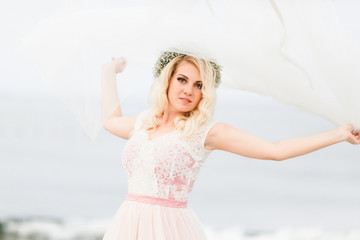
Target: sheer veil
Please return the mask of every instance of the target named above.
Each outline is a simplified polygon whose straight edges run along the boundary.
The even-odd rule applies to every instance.
[[[128,66],[133,66],[133,77],[118,82],[120,93],[120,102],[129,94],[137,83],[136,75],[138,70],[151,70],[160,51],[173,49],[215,61],[223,67],[222,87],[234,88],[271,96],[278,101],[295,105],[309,112],[320,115],[337,124],[352,123],[356,128],[360,128],[360,102],[357,97],[360,91],[359,42],[355,40],[349,31],[345,31],[333,2],[329,0],[316,1],[284,0],[225,0],[220,2],[215,0],[193,1],[163,1],[157,0],[140,7],[84,9],[52,17],[40,23],[35,30],[24,37],[17,51],[42,72],[44,82],[71,110],[91,140],[95,140],[102,127],[101,112],[101,95],[100,66],[114,56],[124,56],[128,62]]]

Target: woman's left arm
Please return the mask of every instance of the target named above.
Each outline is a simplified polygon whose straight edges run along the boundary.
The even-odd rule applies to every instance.
[[[306,154],[320,149],[343,141],[347,141],[352,144],[360,144],[360,137],[359,130],[355,131],[352,124],[346,124],[340,127],[315,135],[284,140],[277,142],[272,142],[245,132],[224,123],[217,123],[210,131],[205,141],[205,148],[212,150],[222,150],[248,157],[259,159],[273,160],[280,161]]]

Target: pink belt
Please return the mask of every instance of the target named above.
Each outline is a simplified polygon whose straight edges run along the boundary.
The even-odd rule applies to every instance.
[[[144,195],[128,194],[126,200],[130,201],[134,201],[144,203],[150,204],[163,206],[167,207],[180,208],[187,208],[187,201],[179,201],[172,199],[168,199],[160,198],[149,196]]]

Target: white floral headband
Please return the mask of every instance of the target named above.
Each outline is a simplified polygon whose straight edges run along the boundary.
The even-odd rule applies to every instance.
[[[178,56],[183,55],[187,55],[182,53],[171,51],[165,51],[161,53],[154,67],[153,72],[155,78],[159,77],[160,74],[164,67],[173,59]],[[222,67],[212,61],[209,61],[209,62],[213,67],[216,73],[215,82],[216,82],[216,86],[217,88],[220,84],[221,82],[221,71]]]

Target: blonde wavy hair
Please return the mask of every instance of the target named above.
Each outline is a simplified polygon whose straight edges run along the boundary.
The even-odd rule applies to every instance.
[[[191,136],[204,124],[211,119],[214,111],[216,96],[216,84],[215,82],[216,72],[210,62],[204,59],[198,58],[188,55],[183,54],[176,57],[166,65],[153,85],[152,88],[149,99],[150,103],[150,108],[142,123],[141,128],[148,129],[152,128],[155,130],[158,125],[158,119],[162,117],[168,106],[168,94],[167,94],[170,81],[176,70],[178,65],[182,62],[187,62],[193,64],[199,70],[202,82],[202,97],[198,105],[192,111],[184,113],[184,115],[176,117],[174,120],[174,124],[177,130],[180,130],[183,135],[187,137]]]

